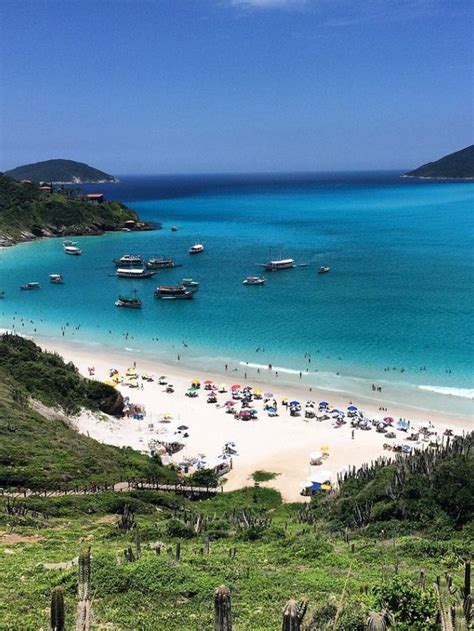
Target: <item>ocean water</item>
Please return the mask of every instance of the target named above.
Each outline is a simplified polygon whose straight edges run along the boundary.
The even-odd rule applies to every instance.
[[[471,415],[473,402],[474,292],[474,184],[405,180],[394,174],[370,174],[239,176],[123,177],[120,184],[85,188],[103,191],[108,199],[121,199],[147,220],[161,223],[164,229],[141,233],[118,233],[77,239],[84,254],[80,257],[64,256],[60,239],[44,240],[0,251],[0,286],[7,294],[0,304],[0,327],[59,338],[65,325],[65,340],[128,349],[171,362],[176,361],[201,368],[237,370],[275,379],[267,365],[279,371],[279,379],[353,393],[383,401],[398,401],[417,407]],[[127,253],[172,256],[183,267],[160,271],[154,279],[135,281],[114,278],[113,259]],[[191,302],[159,301],[152,298],[155,285],[176,283],[185,276],[200,280],[200,290]],[[281,255],[309,266],[266,275],[266,286],[242,286],[244,276],[263,273],[258,264]],[[120,310],[113,306],[118,294],[136,288],[144,304],[142,311]],[[190,257],[187,250],[197,239],[205,243],[205,254]],[[32,280],[43,284],[40,291],[21,292],[18,286]],[[59,272],[66,278],[63,286],[50,285],[47,274]],[[330,265],[330,274],[317,275],[319,265]],[[382,385],[382,394],[373,395],[371,383]]]

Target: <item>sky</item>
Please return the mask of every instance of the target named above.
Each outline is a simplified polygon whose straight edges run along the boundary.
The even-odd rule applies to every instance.
[[[0,170],[55,157],[83,161],[115,175],[135,174],[410,169],[473,143],[473,47],[474,1],[455,0],[2,0],[0,7]]]

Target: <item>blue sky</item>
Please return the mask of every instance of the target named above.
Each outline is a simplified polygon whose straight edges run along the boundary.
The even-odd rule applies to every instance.
[[[1,100],[0,170],[57,156],[83,161],[115,174],[283,171],[308,171],[410,168],[473,143],[473,1],[459,0],[3,0],[0,6]]]

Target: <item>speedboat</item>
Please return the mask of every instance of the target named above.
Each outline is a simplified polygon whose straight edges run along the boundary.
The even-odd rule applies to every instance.
[[[141,257],[137,255],[127,254],[117,259],[114,260],[116,267],[138,267],[143,266],[143,261]]]
[[[149,269],[160,269],[173,268],[177,266],[173,259],[168,257],[154,257],[156,258],[151,258],[147,261],[146,266]]]
[[[194,298],[194,292],[189,290],[181,284],[177,286],[161,286],[157,287],[154,293],[155,298],[161,299],[176,300],[188,300]]]
[[[261,285],[265,284],[266,280],[265,278],[261,277],[253,276],[249,276],[243,280],[242,284],[247,285]]]
[[[3,298],[5,298],[5,292],[4,290],[0,290],[0,299]]]
[[[176,232],[178,230],[177,226],[172,226],[171,229],[171,231]]]
[[[116,276],[122,278],[128,278],[141,279],[150,278],[154,276],[155,272],[148,270],[144,269],[124,268],[118,268],[116,272]]]
[[[37,282],[30,282],[23,285],[19,288],[22,290],[31,290],[38,289],[40,288],[40,284]]]
[[[198,254],[204,252],[204,245],[199,243],[197,243],[195,244],[189,248],[189,254]]]
[[[49,277],[50,282],[54,284],[60,284],[64,283],[64,279],[62,275],[60,274],[50,274]]]
[[[136,289],[133,292],[133,296],[131,297],[120,295],[115,303],[116,307],[122,307],[136,309],[142,307],[142,303],[140,299],[137,295]]]
[[[69,255],[73,255],[77,256],[82,254],[82,250],[78,247],[77,246],[77,242],[69,241],[64,241],[63,244],[64,253]]]
[[[193,279],[189,278],[182,279],[181,284],[181,285],[191,290],[193,290],[197,291],[199,287],[199,282]]]
[[[295,268],[295,261],[292,259],[279,259],[277,260],[271,260],[264,264],[264,269],[267,271],[278,271],[286,269]]]
[[[324,274],[329,272],[330,271],[330,267],[328,266],[321,266],[318,271],[318,274]]]

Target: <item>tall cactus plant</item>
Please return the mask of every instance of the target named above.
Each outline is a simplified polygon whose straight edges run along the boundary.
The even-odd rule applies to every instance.
[[[367,620],[367,631],[386,631],[393,623],[393,617],[388,610],[383,610],[380,612],[371,612]]]
[[[283,611],[282,631],[300,631],[303,619],[306,613],[308,604],[307,601],[302,601],[298,602],[294,600],[289,600],[286,605]]]
[[[89,599],[90,595],[91,566],[91,558],[90,547],[80,552],[78,563],[78,593],[80,601]]]
[[[226,586],[221,586],[216,589],[214,597],[215,623],[215,631],[232,631],[231,595],[229,590]]]
[[[52,631],[65,631],[65,617],[64,594],[63,589],[57,586],[52,592],[51,600],[50,615],[50,619],[51,627]]]

